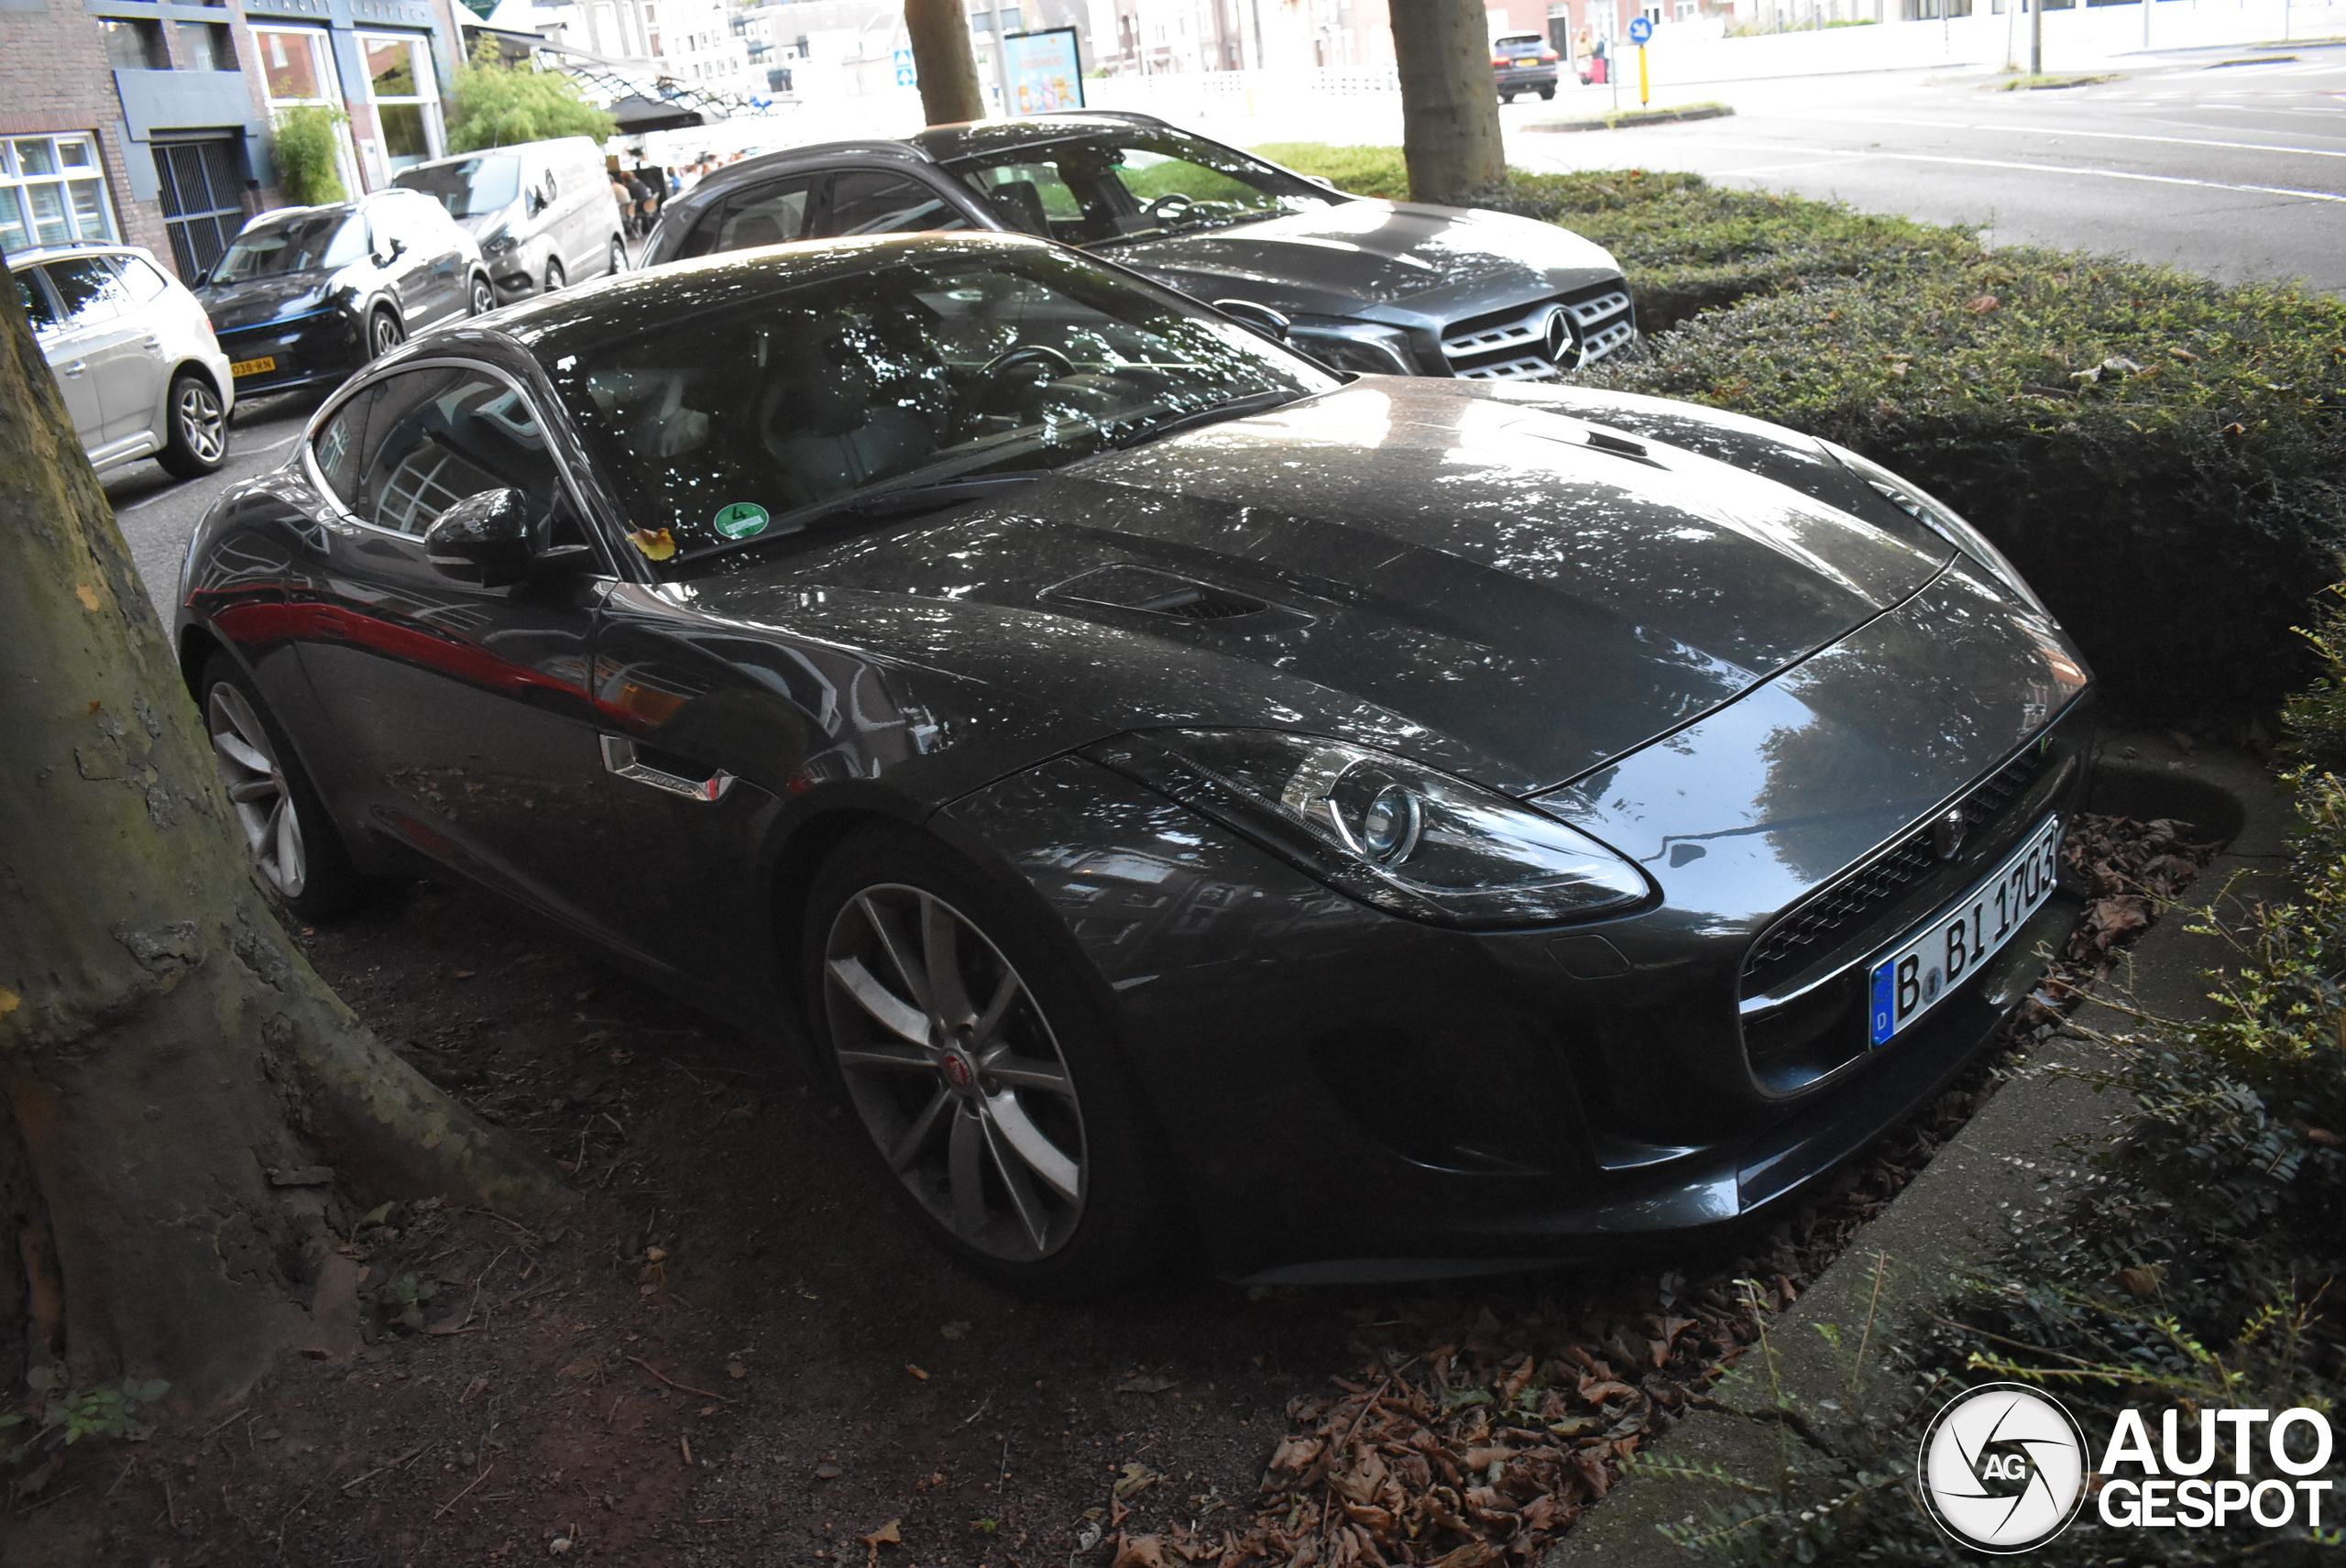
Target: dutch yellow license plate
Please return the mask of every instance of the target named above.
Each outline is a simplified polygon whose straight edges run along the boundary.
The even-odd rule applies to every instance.
[[[240,378],[266,373],[276,369],[276,361],[273,356],[265,356],[231,364],[231,376]]]

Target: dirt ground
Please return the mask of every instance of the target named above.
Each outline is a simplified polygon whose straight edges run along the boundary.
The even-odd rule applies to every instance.
[[[1451,1555],[1454,1566],[1532,1559],[1694,1387],[1750,1338],[1749,1276],[1763,1307],[1781,1307],[1994,1088],[1986,1066],[1847,1173],[1810,1212],[1732,1255],[1685,1257],[1615,1271],[1562,1270],[1451,1288],[1240,1288],[1187,1270],[1124,1300],[1047,1309],[995,1293],[942,1259],[852,1157],[851,1130],[785,1064],[722,1026],[564,948],[469,894],[421,885],[374,912],[302,935],[314,964],[364,1020],[442,1083],[569,1167],[589,1200],[568,1223],[538,1234],[503,1218],[425,1202],[344,1218],[366,1274],[366,1347],[352,1364],[299,1360],[208,1431],[165,1422],[146,1442],[84,1442],[0,1523],[0,1563],[212,1568],[279,1562],[325,1568],[588,1560],[655,1563],[1164,1567],[1170,1557],[1230,1560],[1244,1546],[1290,1562],[1314,1529],[1322,1560],[1383,1559],[1366,1534],[1263,1491],[1268,1463],[1301,1469],[1315,1427],[1365,1372],[1439,1389],[1442,1421],[1465,1404],[1450,1387],[1477,1381],[1540,1413],[1543,1469],[1445,1492],[1409,1519],[1479,1510],[1500,1545]],[[2080,940],[2104,948],[2138,925],[2139,890],[2119,878]],[[1391,1519],[1390,1558],[1431,1563],[1439,1535]],[[1485,1425],[1451,1424],[1421,1447],[1496,1442]]]

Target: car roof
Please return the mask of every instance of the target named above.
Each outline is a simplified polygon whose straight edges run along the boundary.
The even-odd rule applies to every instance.
[[[713,306],[740,304],[755,292],[779,292],[847,275],[869,272],[902,256],[970,254],[978,250],[1057,252],[1061,247],[1033,236],[978,230],[814,241],[718,253],[621,275],[608,281],[540,297],[501,310],[498,325],[542,360],[554,359],[696,315]]]
[[[8,263],[12,270],[42,262],[82,255],[116,253],[137,256],[151,262],[156,259],[152,252],[144,247],[124,242],[93,240],[67,242],[34,247],[8,254]]]
[[[808,144],[758,155],[713,171],[693,189],[694,197],[784,169],[845,159],[878,159],[915,165],[937,164],[968,155],[1066,139],[1121,126],[1136,128],[1175,129],[1168,122],[1137,112],[1089,110],[1043,115],[973,121],[933,126],[904,139],[839,141]]]

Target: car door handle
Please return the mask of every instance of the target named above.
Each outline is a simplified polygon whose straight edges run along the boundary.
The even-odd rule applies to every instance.
[[[77,361],[62,367],[61,374],[68,376],[79,376],[84,373],[87,367],[86,361]]]
[[[713,803],[722,799],[735,782],[735,776],[720,768],[700,780],[654,768],[639,760],[633,741],[624,737],[603,734],[598,736],[605,769],[615,776],[697,802]]]
[[[143,346],[150,349],[160,348],[160,336],[151,334],[143,339]]]

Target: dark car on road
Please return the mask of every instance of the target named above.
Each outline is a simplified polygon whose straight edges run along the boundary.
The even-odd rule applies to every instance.
[[[1010,230],[1069,244],[1277,330],[1322,363],[1343,371],[1545,380],[1599,359],[1636,339],[1633,299],[1617,264],[1605,249],[1556,225],[1499,213],[1356,197],[1146,115],[1095,111],[933,127],[904,141],[821,144],[743,160],[670,202],[645,248],[644,266],[783,241],[920,231]]]
[[[497,300],[477,244],[431,196],[395,187],[342,203],[271,211],[249,222],[199,280],[195,291],[231,363],[237,396],[247,397],[340,381],[356,368],[426,327],[494,309]]]
[[[1552,99],[1557,89],[1561,55],[1543,34],[1534,33],[1503,35],[1492,40],[1491,60],[1496,90],[1502,103],[1512,103],[1518,93],[1534,92],[1543,100]]]
[[[1194,1231],[1224,1275],[1261,1280],[1424,1277],[1591,1255],[1778,1214],[1959,1071],[2023,996],[2078,901],[2055,887],[2055,849],[2089,767],[2089,681],[2072,646],[2000,555],[1944,506],[1860,456],[1782,428],[1686,404],[1568,388],[1337,375],[1182,296],[1033,238],[972,234],[778,247],[672,266],[520,304],[391,353],[323,405],[286,466],[225,492],[194,537],[180,586],[177,643],[262,875],[307,919],[422,869],[486,889],[690,1001],[801,1051],[874,1170],[944,1246],[995,1279],[1044,1294],[1112,1287]]]

